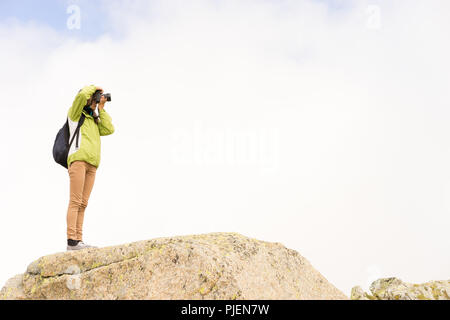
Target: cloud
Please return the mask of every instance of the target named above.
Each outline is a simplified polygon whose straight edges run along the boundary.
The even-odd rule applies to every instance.
[[[450,48],[446,39],[448,2],[436,1],[424,5],[419,1],[400,2],[378,1],[380,24],[366,24],[375,12],[366,10],[371,1],[331,2],[305,1],[131,1],[104,1],[106,31],[89,42],[37,24],[16,22],[0,25],[0,35],[2,70],[0,77],[3,101],[0,108],[7,121],[0,128],[5,155],[0,162],[7,169],[0,190],[5,197],[0,210],[8,213],[8,226],[3,226],[0,241],[13,240],[24,254],[18,261],[28,262],[36,253],[47,254],[49,246],[55,250],[63,249],[65,214],[68,198],[68,176],[51,159],[51,145],[76,92],[84,85],[96,83],[112,93],[113,102],[107,107],[117,131],[102,140],[102,159],[86,216],[86,235],[100,245],[164,236],[219,231],[235,231],[260,239],[280,242],[298,251],[347,294],[353,285],[366,283],[368,266],[375,266],[383,276],[397,275],[407,281],[423,281],[446,277],[450,261],[442,252],[447,252],[449,164],[447,110],[449,98]],[[4,279],[17,270],[17,264],[1,271]],[[29,240],[42,239],[38,247],[28,247]]]

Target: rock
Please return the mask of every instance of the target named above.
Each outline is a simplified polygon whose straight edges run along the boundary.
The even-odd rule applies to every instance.
[[[218,232],[198,235],[167,237],[102,248],[58,253],[42,257],[29,265],[25,273],[10,280],[0,292],[0,297],[4,299],[227,299],[349,299],[331,284],[304,258],[296,251],[286,248],[282,244],[262,241],[233,233]]]
[[[397,278],[382,278],[373,282],[370,287],[371,295],[363,292],[360,287],[354,287],[352,290],[351,299],[356,300],[376,299],[379,300],[450,300],[450,281],[432,281],[421,284],[414,284],[406,283]]]
[[[12,278],[7,281],[4,287],[0,292],[0,298],[7,299],[5,298],[11,297],[15,299],[16,300],[22,300],[26,299],[26,297],[23,291],[23,274],[18,274]]]
[[[370,300],[370,299],[366,293],[364,292],[360,286],[356,286],[351,290],[351,294],[350,298],[353,300]]]

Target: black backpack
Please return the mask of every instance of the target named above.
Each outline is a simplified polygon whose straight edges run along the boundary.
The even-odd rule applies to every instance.
[[[71,146],[76,135],[77,138],[76,143],[76,147],[78,147],[80,128],[84,122],[86,116],[82,113],[76,129],[72,138],[69,143],[70,133],[69,129],[68,118],[62,128],[58,132],[55,139],[53,149],[53,157],[56,162],[61,165],[67,169],[68,168],[67,163],[68,153]]]

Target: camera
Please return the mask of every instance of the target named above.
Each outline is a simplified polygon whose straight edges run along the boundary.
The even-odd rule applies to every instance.
[[[95,99],[96,103],[99,103],[101,98],[101,96],[105,96],[105,97],[109,103],[110,100],[111,102],[111,94],[109,93],[102,94],[101,91],[96,91],[93,96],[93,99]]]

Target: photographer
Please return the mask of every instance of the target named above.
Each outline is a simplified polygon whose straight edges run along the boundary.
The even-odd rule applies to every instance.
[[[94,184],[96,172],[99,166],[101,155],[101,145],[100,136],[111,135],[114,131],[110,116],[104,109],[106,102],[111,100],[111,94],[103,94],[103,88],[92,85],[85,87],[79,91],[71,107],[68,112],[68,119],[70,131],[70,140],[73,136],[83,112],[85,119],[80,128],[79,141],[78,145],[73,143],[69,150],[67,162],[70,181],[70,199],[67,214],[67,250],[76,250],[93,247],[82,242],[82,230],[85,210]],[[95,111],[98,103],[98,116]]]

